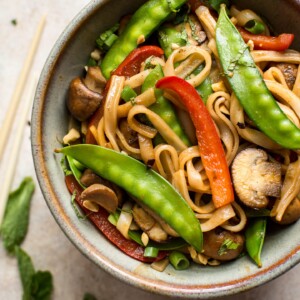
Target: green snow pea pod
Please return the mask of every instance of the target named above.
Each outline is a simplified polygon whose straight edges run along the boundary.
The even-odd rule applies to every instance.
[[[252,219],[251,219],[247,228],[245,232],[246,242],[246,248],[249,255],[255,262],[258,266],[258,267],[262,267],[261,258],[261,252],[264,242],[265,235],[266,231],[266,227],[267,219],[265,218],[254,218]]]
[[[158,215],[178,233],[186,242],[194,247],[199,253],[202,250],[203,238],[199,222],[194,213],[183,198],[170,183],[157,173],[139,161],[124,154],[109,149],[94,145],[82,144],[55,150],[75,159],[100,176],[118,185],[153,211]]]
[[[164,51],[165,52],[165,56],[168,58],[171,54],[173,52],[172,45],[175,44],[181,47],[186,45],[187,43],[187,35],[182,32],[179,31],[173,27],[169,26],[165,26],[158,30],[158,40],[161,47]]]
[[[176,112],[173,106],[163,95],[163,91],[159,89],[155,89],[156,102],[149,107],[149,109],[159,115],[169,126],[183,142],[186,146],[192,146],[186,134],[183,129],[179,120]],[[160,79],[164,77],[163,71],[161,66],[157,65],[149,74],[146,78],[142,86],[142,92],[146,91],[147,89],[155,87],[156,82]]]
[[[133,15],[124,30],[119,37],[113,44],[103,59],[101,65],[102,73],[107,79],[111,76],[111,72],[116,69],[121,62],[127,57],[127,55],[139,45],[140,41],[145,39],[164,21],[175,11],[183,5],[188,0],[149,0],[138,9]]]
[[[268,89],[253,60],[248,47],[243,40],[238,31],[227,16],[225,6],[222,5],[216,28],[216,39],[217,47],[222,67],[226,77],[233,91],[249,117],[256,125],[260,130],[277,143],[285,148],[292,149],[300,149],[300,129],[295,126],[283,112]]]

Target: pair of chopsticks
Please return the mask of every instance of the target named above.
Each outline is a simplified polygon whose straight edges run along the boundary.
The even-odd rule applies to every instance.
[[[20,106],[20,100],[23,99],[23,93],[34,58],[42,35],[46,19],[44,15],[40,21],[33,39],[27,56],[20,74],[7,112],[6,113],[4,121],[0,131],[0,160],[2,160],[3,155],[10,131],[14,123],[15,116],[19,106]],[[32,86],[30,86],[30,95],[27,94],[22,104],[22,109],[18,116],[18,120],[14,134],[14,140],[10,154],[7,162],[8,168],[5,173],[5,178],[1,188],[0,201],[0,225],[2,221],[13,178],[15,172],[18,155],[23,136],[24,129],[26,124],[26,119],[32,104],[33,96],[32,91],[36,88],[32,81]]]

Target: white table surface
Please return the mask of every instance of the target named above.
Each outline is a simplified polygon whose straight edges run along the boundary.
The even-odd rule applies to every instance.
[[[26,239],[22,245],[32,258],[36,269],[52,271],[54,281],[54,290],[53,299],[82,299],[86,292],[92,293],[99,299],[129,299],[134,300],[141,299],[146,300],[151,299],[155,300],[170,299],[169,297],[154,295],[135,288],[119,281],[100,269],[81,254],[71,243],[58,227],[46,205],[37,183],[36,190],[32,201],[29,230]],[[34,33],[42,15],[47,14],[47,21],[40,45],[37,52],[30,77],[38,76],[48,55],[50,50],[64,28],[70,21],[89,1],[85,0],[0,0],[0,125],[2,123],[22,66],[29,48]],[[300,289],[300,266],[297,266],[285,274],[269,283],[242,294],[223,298],[224,299],[259,299],[286,300],[299,299]],[[12,300],[21,298],[22,290],[15,258],[8,256],[0,244],[0,299]],[[18,162],[12,188],[17,187],[25,176],[32,176],[36,182],[31,152],[30,137],[30,127],[28,124],[24,131],[24,136],[18,159]],[[5,175],[6,164],[13,138],[10,138],[6,152],[0,164],[0,187]],[[13,26],[11,21],[17,19],[17,25]]]

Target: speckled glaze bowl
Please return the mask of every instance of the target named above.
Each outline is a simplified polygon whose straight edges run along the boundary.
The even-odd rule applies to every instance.
[[[89,53],[93,50],[95,37],[100,33],[117,22],[122,15],[133,11],[144,1],[138,0],[93,0],[76,17],[65,30],[55,45],[45,65],[39,81],[34,104],[32,118],[32,148],[36,171],[40,186],[49,207],[55,219],[67,236],[84,255],[109,273],[125,282],[148,291],[165,295],[190,298],[209,298],[234,294],[243,291],[248,290],[271,280],[287,271],[300,261],[300,222],[267,235],[262,255],[263,267],[258,269],[247,256],[218,267],[202,267],[198,265],[194,265],[186,271],[175,271],[171,266],[161,273],[153,270],[150,266],[131,259],[116,248],[99,233],[89,221],[83,222],[78,220],[70,204],[70,196],[65,185],[63,173],[60,166],[61,155],[55,155],[53,149],[60,146],[59,142],[67,131],[68,117],[65,102],[68,85],[72,78],[81,74]],[[298,33],[294,46],[299,45],[300,29],[300,1],[271,0],[269,1],[237,1],[239,6],[252,8],[266,17],[275,31],[280,32],[286,31]]]

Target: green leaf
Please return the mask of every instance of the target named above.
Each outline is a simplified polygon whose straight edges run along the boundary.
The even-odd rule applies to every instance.
[[[50,272],[46,271],[37,271],[36,273],[30,256],[26,252],[19,247],[16,247],[15,251],[18,262],[19,272],[23,288],[23,293],[22,300],[49,300],[51,296],[53,289],[52,276]]]
[[[84,296],[83,300],[97,300],[97,298],[93,295],[89,293],[86,293]]]
[[[4,247],[6,248],[8,252],[13,253],[15,248],[15,246],[19,246],[25,238],[27,232],[29,220],[29,213],[31,200],[34,190],[35,186],[33,181],[31,177],[26,177],[21,183],[19,187],[15,191],[11,192],[8,198],[4,215],[3,221],[1,225],[0,233],[2,238]]]
[[[34,267],[31,259],[29,255],[19,247],[16,247],[15,252],[18,262],[18,264],[19,272],[23,288],[23,295],[22,299],[25,300],[31,300],[31,289],[33,277],[35,273]]]
[[[47,271],[37,271],[33,276],[32,280],[31,293],[32,298],[36,300],[46,300],[50,299],[53,289],[53,282],[51,273]]]
[[[222,244],[218,251],[218,255],[221,256],[227,254],[228,249],[229,250],[233,250],[237,249],[240,245],[239,243],[236,243],[230,239],[226,239]]]

